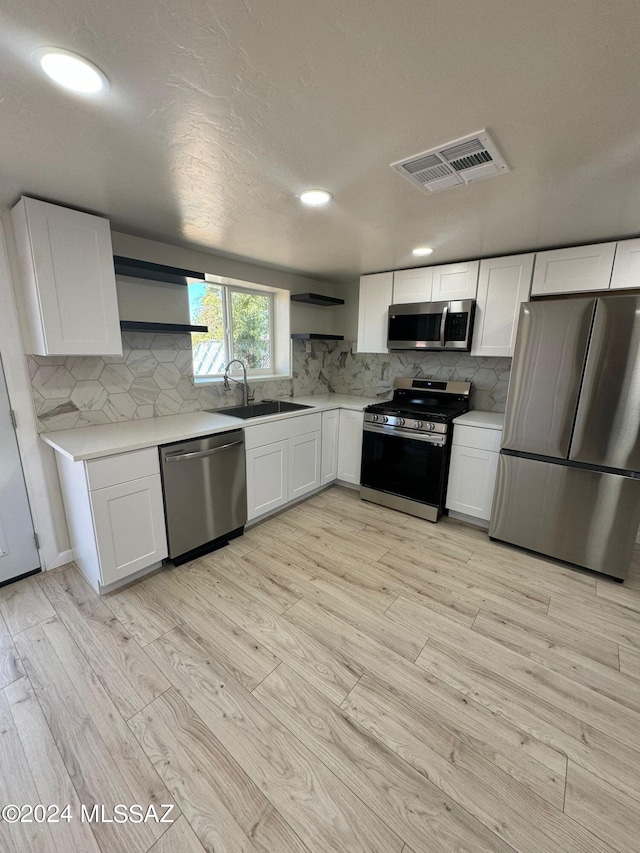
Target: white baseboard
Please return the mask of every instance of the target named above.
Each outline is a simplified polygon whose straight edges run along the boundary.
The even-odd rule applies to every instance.
[[[53,560],[51,564],[47,566],[45,570],[50,570],[58,567],[64,565],[73,561],[73,551],[70,549],[59,553],[57,557]]]

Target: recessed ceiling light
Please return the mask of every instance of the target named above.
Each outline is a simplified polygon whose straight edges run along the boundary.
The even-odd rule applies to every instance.
[[[415,256],[426,256],[432,254],[434,250],[430,247],[423,246],[421,247],[417,247],[412,250],[412,254]]]
[[[106,76],[94,65],[80,56],[65,50],[57,48],[45,47],[35,52],[34,57],[47,76],[57,84],[67,89],[80,94],[92,95],[108,90],[109,82]]]
[[[298,196],[299,200],[304,204],[308,206],[312,206],[316,207],[325,205],[332,200],[332,195],[328,191],[321,189],[312,189],[301,192]]]

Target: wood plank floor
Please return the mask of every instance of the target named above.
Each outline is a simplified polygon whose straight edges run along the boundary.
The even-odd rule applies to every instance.
[[[485,532],[446,518],[436,525],[360,501],[356,492],[332,488],[252,529],[225,549],[175,569],[164,570],[100,600],[72,565],[0,589],[0,803],[71,805],[72,822],[0,824],[0,850],[9,853],[198,853],[586,853],[630,853],[640,846],[640,548],[625,586],[489,541]],[[82,823],[80,806],[106,805],[173,806],[173,823]]]

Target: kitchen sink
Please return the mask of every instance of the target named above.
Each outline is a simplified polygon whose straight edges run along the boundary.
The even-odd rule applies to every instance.
[[[313,408],[311,406],[276,400],[277,401],[265,401],[242,406],[206,410],[210,413],[226,415],[243,419],[247,419],[275,414],[284,413]]]

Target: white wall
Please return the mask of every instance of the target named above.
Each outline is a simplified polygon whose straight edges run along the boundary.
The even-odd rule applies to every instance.
[[[116,276],[116,283],[119,315],[121,320],[140,321],[161,323],[186,324],[190,323],[188,294],[186,286],[159,282],[148,281],[121,276]]]

